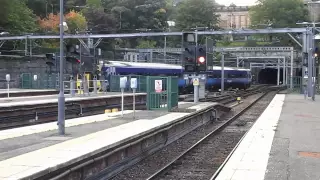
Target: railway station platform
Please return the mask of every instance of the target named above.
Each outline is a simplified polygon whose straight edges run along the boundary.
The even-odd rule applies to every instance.
[[[9,89],[9,97],[20,97],[31,96],[48,95],[58,94],[60,92],[54,89],[25,89],[11,88],[13,89]],[[8,90],[6,89],[0,89],[0,98],[7,98],[8,96]]]
[[[0,98],[0,107],[4,107],[30,105],[58,103],[58,95],[44,95],[42,96],[36,96],[18,97]],[[106,92],[108,93],[93,95],[94,94],[86,95],[77,95],[73,97],[69,94],[65,94],[65,101],[67,102],[78,101],[87,100],[91,100],[105,98],[110,98],[115,97],[119,98],[121,97],[121,93],[117,92]],[[133,94],[131,93],[124,93],[124,96],[133,96]],[[139,96],[142,95],[146,95],[146,93],[136,93],[135,95]]]
[[[317,101],[305,100],[303,95],[293,94],[277,94],[270,104],[244,137],[226,163],[215,180],[245,180],[249,179],[256,180],[320,180],[320,113],[319,109],[320,105],[320,96],[315,97]]]
[[[191,120],[187,124],[193,128],[200,122],[202,123],[207,120],[203,115],[197,119],[193,119],[195,113],[208,113],[210,109],[220,106],[227,111],[231,109],[217,103],[197,103],[179,102],[179,109],[191,110],[182,112],[152,111],[136,111],[134,119],[132,110],[128,110],[124,111],[124,117],[121,116],[121,112],[109,113],[66,120],[66,136],[59,136],[57,133],[57,126],[56,122],[17,128],[0,131],[0,179],[8,180],[25,178],[30,179],[40,178],[41,179],[52,179],[45,175],[52,173],[51,177],[67,178],[69,174],[74,179],[84,179],[84,175],[78,178],[70,171],[71,164],[79,167],[81,163],[86,160],[93,163],[92,168],[87,168],[83,170],[83,174],[89,175],[120,161],[124,161],[125,157],[132,159],[131,155],[137,156],[137,152],[146,153],[146,149],[158,145],[165,136],[165,134],[155,134],[152,136],[154,132],[163,128],[173,127],[172,123],[176,123],[180,130],[187,127],[181,120],[187,118]],[[128,144],[134,146],[114,154],[110,157],[105,156],[107,160],[95,157],[103,152],[115,151],[118,147]],[[133,142],[140,138],[145,136],[149,137],[136,146]],[[170,134],[179,132],[175,130],[168,133]],[[103,160],[102,164],[94,165],[99,162]],[[164,144],[169,142],[166,139]]]

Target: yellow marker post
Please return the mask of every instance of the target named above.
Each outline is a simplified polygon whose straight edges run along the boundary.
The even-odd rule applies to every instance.
[[[237,97],[238,104],[239,102],[240,104],[241,98],[242,97]]]

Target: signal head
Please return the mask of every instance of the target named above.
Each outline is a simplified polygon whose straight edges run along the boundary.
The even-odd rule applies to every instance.
[[[203,64],[204,62],[205,64],[205,57],[201,56],[198,58],[199,63]]]

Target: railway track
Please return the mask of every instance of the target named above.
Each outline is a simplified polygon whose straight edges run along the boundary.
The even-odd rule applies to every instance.
[[[172,143],[158,152],[146,158],[132,167],[120,173],[112,178],[113,180],[140,179],[194,179],[209,179],[216,172],[232,150],[237,144],[248,129],[245,125],[249,124],[249,127],[257,119],[267,106],[277,92],[267,88],[265,92],[249,96],[242,104],[235,106],[231,112],[227,114],[218,121],[200,127]]]
[[[210,179],[212,175],[217,171],[234,147],[245,133],[249,129],[241,129],[245,124],[249,122],[253,123],[256,118],[248,120],[245,120],[242,116],[252,108],[256,104],[270,92],[266,92],[253,102],[249,104],[246,108],[239,112],[229,119],[224,122],[219,126],[177,157],[154,174],[147,178],[148,180],[163,179],[193,179]],[[272,96],[276,94],[273,92]],[[233,127],[228,127],[231,125]]]
[[[0,130],[13,128],[44,123],[56,121],[56,119],[58,112],[57,104],[52,104],[54,105],[37,106],[25,108],[26,107],[15,109],[8,109],[0,110]],[[84,107],[80,104],[74,103],[67,103],[65,108],[66,118],[70,119],[71,118],[81,117],[94,115],[103,113],[105,109],[116,108],[121,108],[120,104],[109,105],[101,104],[103,105],[88,106]],[[237,97],[241,97],[245,98],[253,94],[256,94],[265,90],[268,86],[258,86],[247,91],[239,91],[235,93],[214,97],[210,97],[202,101],[218,102],[224,104],[236,101]],[[140,101],[136,103],[136,108],[141,110],[145,109],[146,101]],[[130,109],[133,105],[132,103],[128,103],[123,107],[126,109]],[[27,112],[22,115],[20,112]],[[41,120],[36,120],[39,119],[41,118]]]

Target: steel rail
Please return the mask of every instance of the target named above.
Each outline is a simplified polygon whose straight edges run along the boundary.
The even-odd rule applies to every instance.
[[[213,176],[209,179],[212,180],[213,180],[217,178],[224,167],[230,159],[238,147],[246,136],[253,126],[251,126],[248,131],[244,134],[240,140],[232,150],[224,161],[220,166]],[[277,91],[277,95],[281,90],[281,89]]]
[[[239,117],[248,110],[255,104],[268,94],[271,91],[267,91],[253,102],[244,109],[229,119],[224,123],[207,135],[200,140],[188,149],[182,153],[176,158],[148,178],[146,179],[149,180],[153,180],[160,177],[161,176],[172,167],[175,163],[186,155],[192,150],[201,144],[206,140],[213,135],[215,135],[225,128]]]

